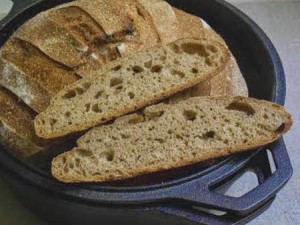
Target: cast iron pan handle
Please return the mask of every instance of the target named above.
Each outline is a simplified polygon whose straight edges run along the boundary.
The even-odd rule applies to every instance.
[[[5,25],[8,23],[16,16],[22,11],[25,10],[33,5],[42,1],[43,0],[10,0],[14,3],[12,7],[12,8],[6,17],[3,18],[0,22],[0,29]]]
[[[272,154],[276,168],[276,171],[268,177],[266,174],[265,169],[255,161],[260,159],[258,158],[250,161],[250,165],[258,177],[259,185],[247,193],[240,197],[233,197],[222,194],[211,189],[232,175],[230,171],[226,171],[226,167],[223,167],[209,174],[204,178],[201,179],[201,183],[193,183],[183,192],[179,193],[177,197],[186,201],[194,205],[202,205],[238,215],[246,215],[256,210],[272,198],[286,183],[292,175],[292,168],[291,164],[284,141],[282,139],[268,146]],[[207,186],[203,187],[206,182]]]

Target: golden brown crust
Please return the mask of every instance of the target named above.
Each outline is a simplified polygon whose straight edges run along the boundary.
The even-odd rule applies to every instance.
[[[40,85],[30,78],[16,67],[10,63],[3,59],[2,60],[0,55],[0,84],[11,91],[26,103],[30,107],[37,112],[41,112],[49,105],[52,95]]]
[[[0,140],[3,145],[12,151],[21,156],[26,156],[31,155],[39,151],[47,149],[48,144],[47,142],[37,137],[34,130],[33,124],[33,120],[35,113],[14,96],[7,90],[1,87],[0,88]]]

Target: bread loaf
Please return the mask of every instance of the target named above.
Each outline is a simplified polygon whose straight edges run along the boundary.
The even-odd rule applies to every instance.
[[[55,158],[52,163],[52,175],[63,182],[97,182],[123,179],[143,174],[182,166],[255,148],[265,145],[277,139],[290,129],[292,122],[291,116],[279,105],[265,101],[241,97],[200,97],[188,99],[174,105],[166,104],[161,104],[147,108],[140,114],[126,116],[115,123],[94,128],[77,141],[78,147]]]
[[[229,54],[225,47],[219,43],[205,39],[201,40],[191,39],[183,39],[164,46],[158,46],[136,54],[129,57],[117,60],[106,68],[69,86],[60,92],[53,98],[49,107],[35,118],[35,126],[37,134],[41,137],[48,138],[54,138],[78,131],[87,129],[133,111],[144,107],[194,85],[212,77],[220,71],[228,61]]]

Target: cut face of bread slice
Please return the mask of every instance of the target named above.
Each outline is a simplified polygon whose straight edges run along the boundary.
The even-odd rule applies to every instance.
[[[200,82],[210,78],[222,70],[228,59],[228,52],[224,46],[214,41],[190,39],[183,39],[164,46],[159,46],[116,61],[112,64],[105,67],[97,73],[82,79],[74,84],[67,87],[55,96],[47,109],[36,117],[35,122],[36,133],[40,136],[46,138],[52,138],[61,136],[87,129],[133,111],[144,107],[152,103],[170,96],[179,91],[190,87]]]
[[[248,98],[223,96],[221,97],[203,97],[191,98],[172,105],[160,104],[146,108],[143,113],[139,115],[135,114],[127,116],[110,125],[101,126],[93,129],[77,141],[78,147],[55,158],[52,163],[52,175],[63,182],[96,182],[123,179],[143,174],[182,166],[263,146],[277,139],[290,129],[292,122],[291,116],[281,106],[265,101]]]
[[[47,149],[48,143],[44,140],[38,138],[35,134],[33,123],[33,119],[35,115],[35,113],[7,90],[0,86],[0,143],[5,147],[14,152],[18,155],[23,156],[28,156],[40,151]]]

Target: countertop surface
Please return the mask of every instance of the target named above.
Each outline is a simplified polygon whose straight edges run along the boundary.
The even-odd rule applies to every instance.
[[[293,176],[283,190],[278,193],[275,200],[269,209],[260,216],[249,224],[267,225],[272,223],[272,225],[293,224],[300,224],[300,152],[299,148],[300,120],[300,106],[299,102],[300,94],[300,36],[300,1],[289,1],[285,0],[277,1],[270,1],[256,0],[252,1],[242,0],[232,0],[231,2],[251,17],[267,34],[273,42],[278,51],[283,63],[287,80],[287,87],[286,108],[293,115],[294,125],[291,131],[285,135],[285,139],[294,170]],[[36,217],[19,203],[5,183],[0,180],[0,225],[50,225],[36,218]],[[246,190],[254,179],[248,173],[248,177],[246,177],[239,182]],[[9,8],[6,3],[9,0],[0,0],[0,19],[2,11]],[[235,187],[231,187],[230,192],[235,192]],[[241,187],[239,186],[239,192]]]

